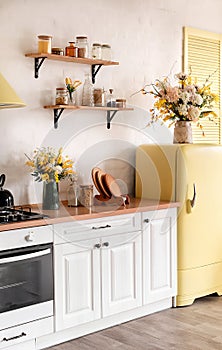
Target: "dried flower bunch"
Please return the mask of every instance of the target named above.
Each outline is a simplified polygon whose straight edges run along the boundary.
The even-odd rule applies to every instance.
[[[218,101],[218,96],[211,92],[211,83],[209,82],[210,76],[206,79],[205,83],[201,86],[197,85],[197,80],[192,78],[190,74],[188,75],[184,73],[180,73],[175,75],[177,83],[176,85],[171,84],[168,76],[162,80],[156,80],[156,82],[146,86],[141,90],[143,94],[149,93],[154,95],[155,99],[154,107],[150,111],[152,116],[150,124],[159,120],[160,119],[164,122],[171,121],[170,126],[178,121],[190,121],[197,122],[198,126],[201,126],[198,119],[209,116],[210,121],[217,117],[216,113],[213,110],[213,104]],[[152,87],[151,91],[146,90],[148,86]]]
[[[70,176],[72,174],[74,174],[73,165],[73,161],[66,156],[64,157],[62,154],[62,148],[60,148],[57,153],[53,148],[49,147],[43,147],[41,148],[37,148],[34,152],[33,157],[31,158],[25,154],[28,159],[26,165],[30,166],[32,170],[31,175],[35,177],[35,181],[41,182],[42,181],[51,182],[49,181],[54,181],[58,182],[63,179]]]

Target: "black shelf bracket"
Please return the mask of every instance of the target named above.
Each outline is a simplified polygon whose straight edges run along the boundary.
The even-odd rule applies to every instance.
[[[59,109],[54,109],[54,128],[57,129],[58,127],[58,121],[61,115],[64,110],[64,108],[57,108]]]
[[[95,78],[97,74],[102,66],[102,64],[98,64],[98,65],[96,64],[94,64],[91,66],[92,80],[93,85],[95,82]]]
[[[39,76],[39,70],[41,66],[46,58],[47,57],[38,58],[40,57],[35,57],[34,62],[35,78],[38,78]]]
[[[117,110],[113,110],[115,111],[107,111],[107,129],[110,129],[112,119],[113,119],[117,112]]]

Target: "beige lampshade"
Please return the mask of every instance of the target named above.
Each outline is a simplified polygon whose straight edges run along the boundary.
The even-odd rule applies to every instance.
[[[0,72],[0,109],[7,108],[15,108],[22,107],[26,106],[24,102],[20,99],[14,90],[5,79]]]

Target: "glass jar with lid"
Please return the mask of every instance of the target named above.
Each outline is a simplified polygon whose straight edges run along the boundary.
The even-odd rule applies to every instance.
[[[93,204],[93,185],[80,185],[80,202],[82,206],[87,207],[91,207]]]
[[[46,35],[39,35],[38,38],[38,53],[46,53],[51,54],[51,44],[52,36]]]
[[[97,43],[93,43],[92,48],[92,58],[95,59],[101,59],[101,52],[102,54],[101,44]]]
[[[64,55],[64,49],[62,48],[57,47],[53,47],[51,50],[52,54],[54,54],[62,56]]]
[[[103,44],[101,47],[102,54],[101,52],[102,60],[112,61],[111,60],[111,46],[107,44]]]
[[[68,103],[68,92],[66,88],[60,87],[62,88],[56,88],[56,105],[67,105]]]
[[[88,40],[87,36],[77,36],[76,39],[76,45],[78,49],[78,57],[83,58],[88,58],[89,56],[89,49]]]

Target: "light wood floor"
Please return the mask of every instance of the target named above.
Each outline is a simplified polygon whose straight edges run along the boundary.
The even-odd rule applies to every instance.
[[[88,350],[92,349],[101,350],[178,350],[222,350],[222,298],[212,294],[212,296],[197,299],[193,305],[186,307],[174,308],[163,311],[132,321],[65,343],[47,349],[50,350]]]

